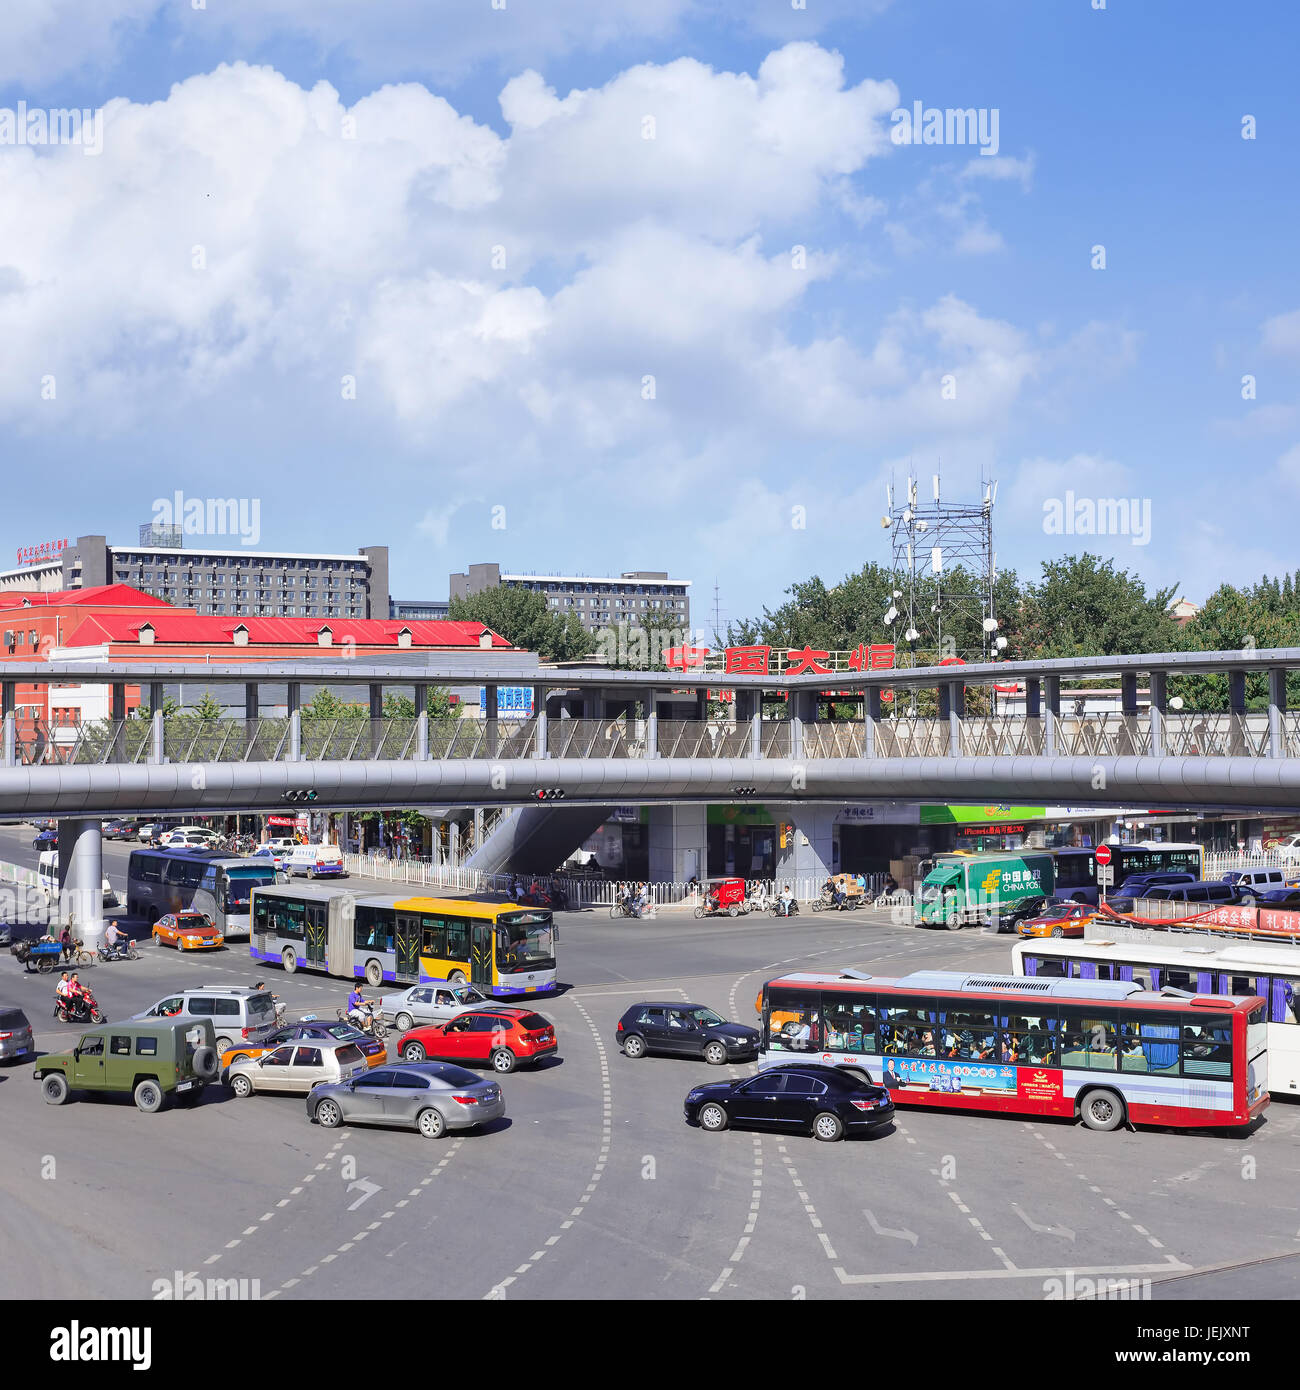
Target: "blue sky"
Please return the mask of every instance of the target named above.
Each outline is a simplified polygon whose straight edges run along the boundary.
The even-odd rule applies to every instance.
[[[698,621],[718,580],[725,614],[750,616],[798,577],[838,575],[888,555],[879,523],[887,477],[942,470],[946,495],[973,500],[982,470],[999,478],[998,563],[1031,573],[1048,556],[1091,547],[1191,596],[1295,566],[1290,518],[1300,497],[1300,299],[1295,250],[1300,119],[1291,99],[1300,22],[1293,6],[1082,0],[924,0],[735,4],[664,0],[418,2],[414,0],[209,0],[203,11],[165,0],[97,0],[93,22],[75,0],[11,0],[10,41],[0,59],[0,107],[106,107],[102,153],[0,145],[0,410],[10,483],[0,547],[99,530],[122,542],[170,494],[260,498],[263,546],[337,550],[388,542],[395,594],[436,598],[469,562],[595,573],[660,566],[694,580]],[[955,145],[893,145],[891,111],[924,106],[997,109],[998,157]],[[1044,504],[1077,496],[1150,498],[1150,540],[1045,534]]]

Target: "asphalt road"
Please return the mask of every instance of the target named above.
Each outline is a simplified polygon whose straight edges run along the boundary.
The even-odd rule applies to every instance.
[[[628,1004],[650,996],[692,999],[749,1022],[761,981],[790,967],[853,965],[886,975],[928,966],[1006,970],[1010,939],[903,928],[867,913],[701,922],[674,916],[634,925],[587,913],[562,917],[559,971],[566,990],[538,1005],[558,1026],[561,1060],[503,1078],[508,1118],[489,1132],[429,1142],[410,1132],[363,1128],[326,1131],[308,1124],[300,1097],[236,1098],[214,1085],[196,1108],[140,1115],[127,1097],[45,1106],[25,1064],[0,1071],[0,1297],[146,1297],[176,1273],[249,1281],[248,1292],[284,1300],[370,1296],[541,1298],[883,1298],[1042,1299],[1097,1278],[1136,1280],[1143,1296],[1292,1298],[1300,1294],[1300,1108],[1277,1099],[1250,1137],[1170,1131],[1094,1133],[1068,1123],[905,1110],[891,1132],[837,1144],[733,1130],[713,1136],[684,1125],[681,1100],[694,1083],[749,1071],[675,1059],[626,1060],[613,1043],[614,1024]],[[346,991],[342,982],[251,968],[238,948],[195,959],[148,946],[139,962],[95,966],[86,973],[110,1019],[141,1010],[181,984],[248,981],[264,973],[294,1012],[332,1010]],[[44,1050],[74,1041],[50,1019],[48,980],[25,975],[9,956],[0,960],[0,1000],[27,1007]]]

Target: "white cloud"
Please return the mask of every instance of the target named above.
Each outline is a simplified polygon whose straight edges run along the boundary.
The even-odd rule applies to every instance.
[[[1017,180],[1025,191],[1029,191],[1037,158],[1031,154],[1022,159],[1002,155],[991,157],[977,156],[969,160],[961,169],[958,175],[960,181],[965,182],[975,179],[986,179],[998,181]]]
[[[1300,309],[1277,315],[1265,321],[1262,327],[1262,342],[1265,349],[1280,354],[1288,355],[1300,353]]]

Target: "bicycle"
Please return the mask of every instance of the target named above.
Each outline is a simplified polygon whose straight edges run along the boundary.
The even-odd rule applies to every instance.
[[[72,964],[79,967],[96,963],[98,957],[96,952],[86,948],[83,941],[79,939],[74,941],[70,960]]]

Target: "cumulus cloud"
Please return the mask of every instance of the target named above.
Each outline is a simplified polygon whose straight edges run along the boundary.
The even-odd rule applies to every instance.
[[[1265,349],[1272,352],[1285,355],[1300,354],[1300,308],[1293,311],[1277,315],[1265,321],[1262,327],[1262,342]]]

